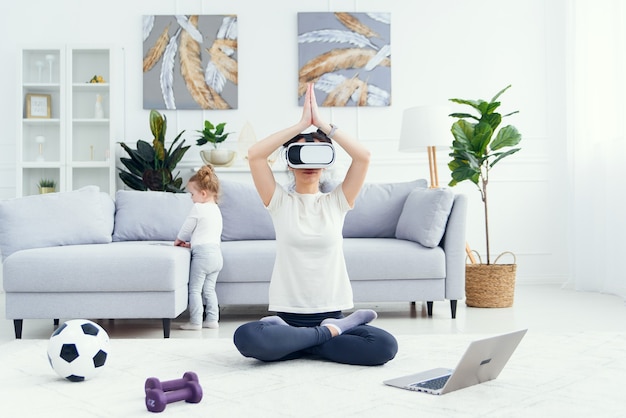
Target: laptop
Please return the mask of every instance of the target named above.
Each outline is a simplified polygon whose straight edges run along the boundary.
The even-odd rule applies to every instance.
[[[475,341],[470,344],[455,369],[439,368],[429,370],[419,373],[384,381],[383,384],[404,389],[440,395],[494,379],[499,375],[527,331],[526,329]]]

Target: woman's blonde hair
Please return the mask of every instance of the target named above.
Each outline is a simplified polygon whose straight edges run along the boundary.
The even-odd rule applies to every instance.
[[[220,185],[219,180],[212,165],[208,164],[203,166],[195,173],[190,177],[189,182],[193,182],[197,185],[200,190],[205,190],[215,194],[216,198],[219,197],[220,191]]]

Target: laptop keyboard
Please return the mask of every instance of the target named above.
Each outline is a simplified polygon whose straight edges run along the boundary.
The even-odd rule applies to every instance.
[[[443,388],[447,381],[451,375],[444,376],[416,383],[410,385],[410,387],[430,389],[435,390]]]

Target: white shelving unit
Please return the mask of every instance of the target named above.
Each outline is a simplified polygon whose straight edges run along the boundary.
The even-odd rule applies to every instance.
[[[113,194],[115,190],[114,134],[115,128],[115,118],[111,111],[110,103],[115,103],[116,85],[114,74],[115,50],[109,47],[73,46],[64,45],[59,47],[23,49],[20,64],[20,101],[23,105],[18,131],[17,182],[17,196],[39,194],[37,184],[41,178],[56,180],[58,191],[70,191],[89,185],[96,185],[103,191]],[[103,76],[105,83],[88,83],[96,75]],[[44,106],[48,99],[50,111],[48,115]],[[95,109],[97,100],[100,104],[101,111]],[[35,102],[31,101],[34,94]]]

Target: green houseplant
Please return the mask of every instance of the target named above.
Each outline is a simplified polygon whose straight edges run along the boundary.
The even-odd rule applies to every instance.
[[[55,180],[42,178],[38,183],[38,187],[40,195],[41,194],[52,193],[56,191],[56,184]]]
[[[519,112],[515,111],[503,116],[495,111],[502,104],[497,100],[511,85],[498,92],[489,102],[481,100],[449,99],[453,102],[470,106],[478,112],[479,116],[468,113],[453,113],[449,115],[459,119],[453,123],[451,130],[454,138],[449,156],[453,159],[448,165],[451,171],[452,180],[449,182],[449,186],[454,186],[463,181],[469,180],[477,186],[483,203],[484,213],[487,264],[490,264],[490,257],[488,211],[488,197],[487,190],[490,170],[504,158],[518,152],[520,148],[506,149],[517,145],[521,140],[521,135],[514,126],[508,125],[497,130],[503,118]]]
[[[179,173],[171,174],[191,146],[184,146],[184,139],[175,147],[185,130],[181,131],[175,138],[169,148],[165,148],[165,138],[167,126],[166,117],[155,110],[151,110],[149,117],[150,128],[153,136],[152,144],[142,140],[137,140],[137,149],[133,150],[123,142],[119,144],[128,154],[130,158],[120,158],[121,163],[125,166],[128,171],[120,170],[119,177],[131,189],[144,191],[148,190],[181,193],[185,191]]]
[[[208,120],[205,120],[203,130],[196,130],[200,135],[196,141],[196,145],[202,146],[210,142],[213,146],[213,149],[209,150],[201,150],[200,155],[203,161],[208,164],[219,165],[229,165],[234,161],[235,152],[231,150],[220,150],[218,145],[226,140],[230,134],[230,132],[224,132],[226,123],[225,122],[215,125]]]
[[[498,129],[503,118],[519,112],[515,111],[503,116],[496,111],[501,103],[497,100],[511,86],[509,85],[496,94],[490,101],[481,100],[449,99],[455,103],[470,106],[478,115],[470,113],[453,113],[449,116],[457,118],[450,129],[454,138],[449,156],[453,158],[448,165],[451,172],[451,180],[448,186],[454,186],[461,182],[468,180],[476,185],[480,193],[483,204],[486,247],[486,267],[479,265],[468,265],[466,269],[466,302],[468,306],[491,307],[499,307],[512,306],[512,292],[514,284],[515,264],[512,265],[512,280],[511,276],[511,267],[491,265],[490,252],[488,206],[488,187],[490,170],[499,162],[520,150],[520,148],[514,148],[521,140],[521,135],[514,126],[508,125]],[[493,278],[493,291],[490,296],[484,296],[486,282],[489,277]],[[505,273],[508,277],[504,283],[497,275]],[[509,290],[508,295],[498,294],[498,290]],[[470,295],[475,287],[481,295]],[[472,300],[473,297],[484,300]]]
[[[209,120],[205,120],[204,125],[204,129],[196,131],[201,134],[197,139],[196,144],[199,146],[205,145],[207,143],[212,143],[214,148],[217,149],[219,144],[225,141],[230,134],[231,133],[225,133],[224,131],[226,123],[220,123],[214,126]]]

